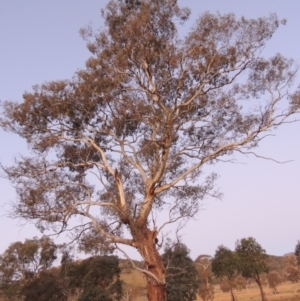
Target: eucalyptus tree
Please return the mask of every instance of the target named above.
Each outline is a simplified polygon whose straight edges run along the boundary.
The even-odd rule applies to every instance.
[[[57,257],[57,251],[58,247],[52,240],[47,237],[42,237],[40,238],[26,239],[24,243],[20,242],[16,242],[11,244],[0,257],[0,288],[5,296],[19,296],[23,285],[32,279],[41,272],[50,269]]]
[[[86,68],[77,72],[72,79],[48,82],[33,87],[33,91],[24,93],[22,102],[3,102],[2,128],[23,137],[32,151],[32,156],[18,158],[12,167],[3,167],[9,180],[15,185],[17,196],[11,216],[35,221],[37,227],[43,231],[52,226],[55,232],[71,230],[79,237],[92,231],[102,245],[126,245],[137,249],[144,260],[149,300],[165,300],[165,270],[156,244],[158,236],[166,225],[193,217],[198,211],[201,200],[208,196],[220,197],[215,185],[216,173],[204,178],[203,169],[205,165],[227,160],[236,152],[248,155],[272,129],[293,119],[292,115],[299,111],[300,93],[291,87],[297,71],[293,61],[278,54],[270,58],[262,58],[262,50],[282,22],[273,14],[267,17],[255,19],[237,18],[232,14],[223,15],[206,13],[201,15],[185,37],[178,37],[177,28],[188,19],[191,10],[179,7],[176,0],[111,0],[102,12],[105,23],[104,29],[94,33],[88,29],[81,30],[87,40],[91,56],[86,63]],[[169,217],[160,224],[157,217]]]
[[[287,278],[289,280],[293,282],[299,282],[300,280],[300,271],[298,261],[296,256],[294,255],[296,254],[286,254],[284,260],[285,258],[285,275]]]
[[[17,299],[19,300],[30,301],[34,300],[45,301],[68,301],[68,296],[64,293],[60,283],[59,279],[50,273],[43,270],[39,275],[39,276],[26,283],[22,288],[22,299]]]
[[[164,264],[166,268],[167,288],[167,301],[192,301],[197,299],[197,291],[200,283],[196,266],[192,259],[189,256],[189,251],[185,244],[178,243],[173,246],[169,245],[162,256]]]
[[[248,238],[244,238],[237,241],[235,251],[238,258],[238,269],[242,276],[246,278],[252,278],[256,282],[259,287],[261,295],[262,301],[266,301],[267,298],[263,290],[263,283],[262,279],[261,274],[268,272],[268,267],[266,262],[267,256],[266,252],[254,238],[250,237]]]
[[[283,282],[282,279],[282,278],[279,273],[275,271],[272,271],[268,273],[267,278],[269,286],[269,287],[273,289],[273,293],[276,294],[278,294],[277,287],[279,284]]]
[[[209,300],[213,301],[214,297],[214,287],[212,283],[213,279],[212,266],[212,262],[213,258],[209,255],[206,255],[202,254],[204,255],[199,255],[195,260],[195,264],[198,270],[199,282],[198,294],[204,301]]]
[[[233,283],[235,279],[238,274],[238,259],[236,255],[236,254],[226,247],[222,245],[217,248],[215,255],[212,262],[212,270],[215,276],[220,279],[224,278],[228,281],[229,289],[231,295],[231,299],[232,301],[236,301],[236,297],[233,291]]]
[[[122,290],[122,282],[120,279],[120,272],[119,261],[118,257],[114,256],[95,256],[97,257],[92,257],[80,263],[82,267],[81,270],[85,270],[85,274],[81,279],[77,279],[80,284],[79,288],[81,292],[78,298],[78,301],[99,301],[97,300],[106,301],[116,301],[121,300],[123,291]],[[80,272],[77,276],[81,277]]]

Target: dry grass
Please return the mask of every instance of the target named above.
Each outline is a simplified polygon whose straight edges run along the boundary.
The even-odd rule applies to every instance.
[[[120,279],[130,286],[141,288],[141,287],[144,288],[146,287],[146,280],[144,275],[140,272],[136,270],[133,270],[129,273],[121,273]]]
[[[278,294],[274,295],[269,287],[263,287],[266,294],[268,301],[300,301],[300,283],[285,282],[277,287]],[[259,301],[261,300],[259,288],[253,284],[249,290],[243,290],[240,292],[236,292],[236,296],[238,301]],[[230,293],[223,293],[216,285],[215,290],[215,297],[214,301],[231,301]],[[199,301],[202,299],[198,297],[197,301]]]
[[[144,275],[140,272],[136,270],[132,269],[129,273],[121,273],[120,277],[122,281],[124,281],[126,285],[125,289],[130,288],[132,293],[134,297],[133,300],[136,301],[145,301],[146,299],[146,279]]]
[[[268,301],[300,301],[300,283],[285,282],[277,287],[278,294],[274,295],[269,287],[265,286],[264,289]],[[133,288],[135,292],[135,296],[140,296],[133,299],[135,301],[143,301],[147,299],[145,298],[146,292],[146,281],[145,277],[141,273],[133,269],[129,272],[121,274],[121,279],[128,285]],[[258,286],[253,283],[251,287],[247,290],[245,289],[240,292],[235,292],[238,301],[261,301],[260,292]],[[231,301],[230,293],[223,293],[217,284],[215,287],[215,296],[214,301]],[[198,295],[197,301],[203,301]]]

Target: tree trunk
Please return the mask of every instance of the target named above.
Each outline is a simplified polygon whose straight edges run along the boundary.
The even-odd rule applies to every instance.
[[[232,301],[237,301],[237,299],[233,291],[232,284],[232,282],[230,278],[228,277],[229,284],[230,288],[231,298]]]
[[[267,299],[265,293],[264,293],[262,285],[259,274],[257,274],[256,279],[255,278],[257,284],[258,284],[260,291],[262,301],[267,301]]]
[[[166,292],[165,273],[165,269],[162,260],[161,256],[157,250],[156,245],[156,231],[151,231],[145,226],[142,227],[131,232],[136,242],[136,246],[139,252],[142,256],[144,260],[145,268],[149,273],[145,272],[145,274],[147,281],[147,293],[149,301],[166,301]]]

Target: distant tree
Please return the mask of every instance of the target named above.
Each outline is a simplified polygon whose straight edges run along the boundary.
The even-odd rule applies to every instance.
[[[286,280],[285,273],[286,261],[284,256],[279,256],[269,255],[266,262],[269,270],[269,274],[272,271],[277,272],[280,276],[282,281]]]
[[[22,290],[23,284],[19,282],[14,282],[9,284],[3,283],[1,283],[0,293],[0,297],[3,298],[3,301],[5,300],[14,301],[20,301],[22,298]],[[2,300],[1,298],[0,300]]]
[[[58,278],[59,276],[61,286],[64,293],[66,295],[74,297],[76,294],[78,298],[79,293],[79,289],[81,286],[82,277],[86,274],[82,273],[80,280],[79,279],[80,277],[75,277],[74,274],[76,274],[74,271],[78,265],[80,264],[74,261],[74,249],[72,246],[68,246],[64,244],[60,246],[61,256],[60,266],[58,269]]]
[[[201,279],[200,282],[198,289],[198,295],[200,296],[203,301],[212,300],[210,301],[214,300],[214,287],[212,283],[210,281],[209,283],[205,282],[201,282]]]
[[[266,263],[267,255],[265,250],[261,246],[254,238],[250,237],[248,238],[244,238],[237,241],[235,251],[239,259],[238,264],[238,268],[241,274],[246,278],[253,278],[259,287],[261,295],[262,301],[266,301],[267,299],[265,294],[263,290],[263,285],[261,277],[261,274],[268,272],[268,268]]]
[[[286,261],[285,271],[287,279],[292,282],[299,282],[300,278],[300,271],[297,258],[294,254],[290,254],[286,256],[285,257],[285,263]]]
[[[219,283],[220,288],[223,293],[228,293],[228,292],[230,293],[231,292],[231,288],[232,284],[230,284],[227,278],[222,278]]]
[[[13,281],[28,277],[37,273],[43,270],[46,270],[50,268],[57,257],[56,255],[58,247],[52,240],[47,237],[43,237],[39,239],[37,238],[30,239],[26,239],[24,243],[20,242],[12,243],[0,257],[0,268],[3,276],[7,278],[7,281]]]
[[[297,259],[298,263],[299,266],[300,264],[300,241],[299,239],[295,247],[295,251],[294,253]]]
[[[22,291],[22,296],[24,297],[24,301],[31,301],[35,300],[40,301],[67,301],[68,297],[67,295],[63,293],[63,290],[59,282],[59,278],[46,271],[41,271],[38,276],[32,279],[23,286]]]
[[[57,257],[56,255],[58,247],[52,240],[47,237],[26,239],[24,243],[20,242],[16,242],[11,244],[0,257],[0,288],[5,293],[9,294],[10,296],[20,294],[20,290],[23,284],[28,281],[40,272],[50,268]]]
[[[77,282],[81,289],[81,293],[77,301],[105,301],[120,300],[122,296],[122,283],[120,279],[120,274],[119,261],[116,256],[96,256],[83,261],[79,265],[77,270],[82,272],[73,274],[73,277],[76,278]]]
[[[276,294],[278,293],[277,288],[277,287],[282,281],[281,277],[279,273],[275,271],[272,271],[268,273],[267,278],[269,286],[269,287],[273,289],[273,293]]]
[[[163,255],[162,256],[163,262],[166,268],[166,274],[167,288],[166,292],[168,301],[191,301],[196,300],[197,296],[197,291],[199,283],[198,277],[198,273],[193,261],[189,256],[189,250],[183,243],[178,243],[172,246],[167,246]]]
[[[221,197],[214,184],[217,177],[214,173],[203,178],[203,166],[230,159],[234,153],[251,154],[260,142],[274,129],[291,120],[300,107],[300,92],[292,85],[298,71],[293,61],[277,54],[269,58],[262,57],[264,47],[283,21],[273,14],[267,17],[255,19],[237,18],[232,14],[202,14],[184,37],[180,38],[178,34],[179,23],[184,23],[190,15],[190,9],[179,7],[176,0],[110,0],[102,13],[105,28],[94,34],[88,30],[82,30],[91,53],[84,69],[79,71],[69,80],[58,80],[34,86],[32,91],[24,93],[23,101],[2,103],[0,126],[5,130],[13,132],[26,140],[31,151],[31,156],[18,158],[12,167],[2,167],[7,177],[14,185],[18,197],[10,215],[14,217],[34,221],[41,231],[52,229],[57,233],[68,230],[79,233],[95,231],[99,234],[98,243],[106,245],[126,245],[137,249],[146,264],[143,273],[147,275],[147,288],[150,301],[165,301],[166,292],[165,269],[156,243],[159,235],[164,227],[181,219],[188,220],[197,214],[202,200],[208,197]],[[161,223],[157,228],[150,217],[161,214]]]
[[[212,257],[208,255],[200,255],[196,258],[195,262],[198,272],[199,280],[200,282],[198,290],[198,294],[204,301],[209,300],[213,300],[214,298],[214,287],[212,284],[212,278],[213,276],[211,267],[212,261]]]
[[[234,285],[234,280],[238,273],[238,258],[235,253],[226,247],[222,245],[217,248],[217,249],[212,262],[212,270],[215,276],[220,279],[225,278],[226,278],[228,283],[232,301],[236,301],[236,299],[235,295],[233,291]]]
[[[237,275],[234,281],[235,285],[237,290],[240,291],[245,288],[247,288],[248,282],[247,284],[247,279],[241,275]]]

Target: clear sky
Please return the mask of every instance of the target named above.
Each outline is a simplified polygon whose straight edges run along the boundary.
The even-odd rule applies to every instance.
[[[224,196],[222,201],[206,200],[196,219],[190,222],[182,231],[182,239],[190,249],[193,259],[201,254],[213,255],[218,245],[222,244],[233,249],[237,239],[252,236],[264,247],[269,254],[280,255],[293,251],[300,234],[300,123],[285,126],[275,132],[276,136],[265,140],[256,151],[260,154],[280,160],[294,160],[290,163],[280,164],[251,157],[236,157],[238,164],[222,164],[213,166],[208,169],[219,173],[220,177],[217,183]],[[99,10],[106,5],[107,0],[69,1],[54,0],[48,1],[28,0],[24,1],[10,0],[0,0],[0,99],[21,101],[24,90],[30,91],[32,85],[54,80],[70,78],[77,69],[83,68],[89,54],[78,32],[80,28],[90,24],[96,29],[104,25]],[[287,19],[287,25],[280,28],[269,43],[264,52],[267,57],[279,52],[299,62],[300,56],[300,20],[299,16],[300,2],[296,1],[270,0],[180,0],[179,3],[192,8],[192,16],[185,26],[180,29],[180,34],[185,34],[198,16],[206,11],[225,13],[234,13],[238,16],[253,18],[267,15],[275,11],[280,17]],[[0,177],[0,253],[4,251],[10,243],[32,237],[39,234],[31,224],[22,225],[20,221],[8,219],[6,215],[9,202],[14,199],[14,193],[9,183]],[[27,153],[26,144],[16,136],[0,131],[0,161],[5,165],[12,163],[15,155]]]

